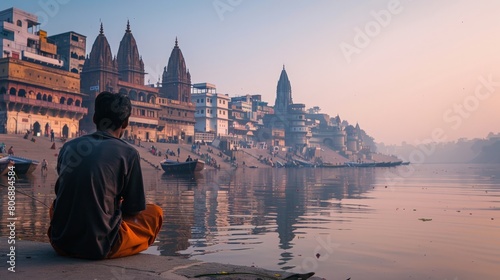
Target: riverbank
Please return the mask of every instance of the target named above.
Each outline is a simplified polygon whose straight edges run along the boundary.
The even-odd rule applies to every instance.
[[[21,134],[0,134],[0,143],[4,142],[7,150],[12,146],[16,156],[24,157],[36,160],[40,162],[44,159],[46,159],[50,168],[55,168],[59,151],[64,143],[59,139],[55,139],[55,142],[50,142],[50,137],[34,137],[35,141],[31,141],[32,136],[25,140]],[[179,156],[169,156],[170,159],[177,159],[180,161],[185,161],[189,154],[193,159],[200,158],[198,151],[192,151],[190,144],[153,143],[147,142],[141,142],[140,145],[133,145],[139,152],[142,160],[141,167],[145,170],[151,169],[156,170],[161,170],[160,163],[165,157],[165,151],[169,150],[176,153],[180,151]],[[236,160],[234,164],[226,160],[227,156],[223,155],[219,156],[220,150],[207,145],[202,145],[199,150],[199,154],[207,154],[214,158],[221,169],[231,169],[235,166],[251,166],[261,168],[271,167],[259,161],[259,157],[268,157],[270,156],[266,150],[250,149],[241,150],[236,153]],[[150,151],[152,146],[161,152],[161,156],[157,155],[153,155]],[[206,164],[205,169],[214,169],[214,167]],[[35,172],[41,172],[39,166]]]
[[[16,240],[15,247],[15,273],[8,270],[10,266],[6,256],[11,251],[6,238],[0,238],[0,250],[2,257],[0,275],[0,279],[70,279],[74,280],[85,279],[139,279],[143,280],[158,279],[164,279],[177,280],[194,278],[199,279],[301,279],[299,278],[286,278],[294,274],[288,272],[270,271],[254,267],[248,267],[225,264],[210,263],[191,260],[181,257],[165,256],[158,256],[146,254],[139,254],[129,257],[99,261],[83,260],[58,256],[48,243],[20,240]],[[311,280],[320,278],[312,276]]]
[[[232,169],[236,167],[270,168],[271,166],[261,159],[269,159],[275,162],[286,162],[286,152],[282,151],[278,151],[272,156],[267,149],[256,149],[242,148],[234,152],[235,161],[230,162],[228,157],[216,148],[206,145],[201,145],[199,150],[197,149],[193,151],[191,144],[182,144],[160,143],[141,142],[140,146],[134,145],[140,154],[142,160],[141,165],[143,169],[161,170],[160,162],[165,158],[165,151],[169,150],[175,152],[176,156],[169,156],[170,159],[177,159],[184,162],[189,155],[192,159],[200,158],[206,161],[206,155],[215,160],[220,169]],[[64,143],[59,139],[55,139],[55,142],[50,142],[50,137],[34,137],[35,142],[31,141],[31,137],[24,139],[22,134],[14,135],[0,134],[0,143],[5,143],[7,149],[12,146],[16,156],[20,156],[40,161],[46,159],[50,168],[55,169],[58,154],[60,149]],[[350,160],[336,152],[325,147],[321,152],[322,160],[332,165],[342,165]],[[400,161],[396,157],[379,154],[372,154],[372,161],[377,162],[389,162]],[[153,146],[159,151],[161,151],[161,155],[153,155],[150,151]],[[204,165],[206,169],[215,169],[208,163]],[[39,168],[34,172],[41,172]],[[202,153],[204,157],[200,156]]]

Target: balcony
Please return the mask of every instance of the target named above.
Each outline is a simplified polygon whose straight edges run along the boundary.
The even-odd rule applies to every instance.
[[[75,118],[80,118],[88,113],[88,109],[83,107],[79,107],[71,105],[61,104],[40,100],[33,99],[6,94],[0,94],[0,103],[5,103],[8,110],[11,111],[17,111],[32,112],[30,113],[45,115],[50,112],[51,115],[55,116]]]
[[[149,108],[159,110],[161,109],[160,105],[148,103],[146,102],[144,102],[132,100],[131,101],[132,106],[138,107]]]
[[[1,20],[0,25],[2,29],[14,32],[18,31],[22,28],[15,25],[16,24],[6,21],[2,21]]]
[[[58,59],[45,56],[35,53],[30,52],[26,50],[23,50],[23,58],[30,60],[30,59],[39,62],[44,63],[55,66],[60,67],[61,67],[65,64],[64,63],[63,61]]]
[[[129,120],[130,125],[131,125],[148,128],[156,128],[158,125],[158,119],[143,117],[131,116],[130,115]]]

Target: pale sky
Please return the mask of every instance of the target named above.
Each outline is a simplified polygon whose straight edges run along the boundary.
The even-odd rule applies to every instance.
[[[23,1],[3,0],[0,4],[2,10],[13,6],[38,15],[49,36],[69,31],[74,31],[87,36],[87,53],[98,35],[100,20],[104,25],[104,32],[115,56],[128,19],[148,74],[146,81],[156,82],[167,62],[177,36],[194,83],[207,82],[216,84],[218,92],[236,96],[248,94],[261,94],[264,100],[274,105],[277,82],[284,63],[291,83],[293,103],[304,103],[307,107],[320,106],[322,113],[337,115],[353,124],[357,123],[378,142],[392,144],[421,142],[431,138],[453,140],[460,138],[484,138],[490,131],[499,132],[500,104],[500,1],[419,1],[403,0],[397,1],[265,0],[99,1],[56,0]]]

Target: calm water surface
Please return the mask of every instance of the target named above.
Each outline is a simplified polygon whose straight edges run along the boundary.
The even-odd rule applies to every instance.
[[[500,279],[500,165],[421,165],[394,168],[294,169],[240,169],[233,171],[204,170],[199,176],[173,177],[154,171],[145,172],[147,199],[163,207],[165,219],[158,241],[146,253],[161,255],[180,255],[200,260],[286,270],[296,272],[314,271],[326,279],[446,279]],[[16,182],[18,189],[37,200],[22,194],[16,195],[17,215],[21,219],[17,233],[21,239],[47,241],[45,235],[48,225],[48,210],[42,203],[49,205],[53,198],[54,173],[44,178],[36,174]],[[0,212],[2,219],[1,235],[6,236],[6,190],[3,186],[0,190],[2,196]],[[6,178],[1,178],[0,182],[6,184]]]

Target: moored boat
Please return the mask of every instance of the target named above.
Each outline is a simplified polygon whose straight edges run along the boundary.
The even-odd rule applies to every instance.
[[[305,167],[316,167],[316,164],[313,163],[308,161],[298,159],[294,159],[294,161],[298,166]]]
[[[204,169],[205,162],[198,159],[192,160],[193,161],[179,162],[176,161],[167,159],[161,162],[160,163],[160,164],[165,173],[171,174],[180,173],[189,173],[196,172],[200,171]]]
[[[378,167],[393,167],[401,165],[404,162],[400,161],[392,161],[390,162],[379,162],[375,163],[375,166]]]
[[[329,168],[338,168],[345,167],[348,165],[344,164],[334,164],[329,162],[325,162],[321,164],[320,167]]]
[[[376,165],[376,163],[374,162],[346,162],[345,164],[350,167],[375,167]]]
[[[39,163],[38,161],[22,157],[10,155],[0,159],[3,161],[11,162],[14,166],[14,170],[17,175],[29,174],[33,172],[35,170]],[[0,172],[3,174],[6,172]],[[7,163],[7,167],[8,165],[10,163]]]

